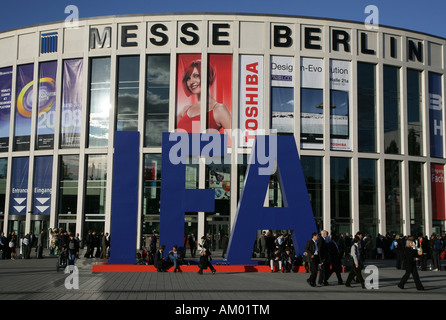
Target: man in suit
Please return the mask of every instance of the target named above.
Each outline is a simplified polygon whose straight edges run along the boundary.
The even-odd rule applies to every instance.
[[[308,241],[305,247],[305,250],[304,255],[308,257],[310,262],[310,276],[307,280],[307,281],[310,285],[311,286],[315,287],[316,285],[316,280],[318,271],[319,257],[318,241],[319,235],[315,231],[312,235],[312,239]]]
[[[0,250],[2,250],[2,255],[1,259],[4,260],[6,257],[6,255],[8,247],[7,239],[4,235],[4,232],[1,232],[0,241]]]
[[[338,280],[338,284],[342,285],[343,281],[341,276],[342,268],[342,264],[341,257],[342,255],[340,249],[338,245],[339,238],[337,235],[333,235],[332,240],[329,244],[329,252],[331,268],[326,279],[328,282],[328,280],[333,273],[337,273],[336,274]]]
[[[188,242],[190,249],[191,257],[194,258],[196,253],[196,238],[194,233],[193,232],[189,235]]]
[[[39,259],[43,258],[43,246],[45,242],[45,234],[43,229],[42,229],[37,239],[37,258]]]
[[[319,285],[324,285],[324,286],[328,285],[328,284],[327,280],[329,275],[330,269],[329,242],[330,244],[331,240],[328,235],[328,233],[326,230],[322,230],[321,235],[318,240],[319,256],[321,266],[320,275],[318,281]]]
[[[157,269],[158,272],[165,272],[165,262],[164,253],[165,245],[161,245],[158,251],[156,251],[154,258],[154,265]]]

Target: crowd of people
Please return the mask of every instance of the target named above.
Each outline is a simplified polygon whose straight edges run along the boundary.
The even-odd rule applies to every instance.
[[[43,249],[48,248],[50,256],[58,256],[64,249],[69,253],[74,253],[76,258],[80,258],[79,253],[79,249],[85,249],[85,253],[84,258],[93,258],[108,259],[110,251],[110,234],[102,232],[98,233],[94,231],[88,231],[85,239],[81,239],[78,232],[75,236],[72,232],[60,229],[50,229],[46,232],[42,229],[38,235],[34,235],[31,231],[23,237],[19,239],[15,231],[12,231],[7,237],[2,231],[0,239],[0,249],[2,252],[1,258],[14,260],[18,258],[25,259],[29,259],[32,257],[31,252],[36,252],[35,257],[39,259],[43,258]]]
[[[342,266],[346,267],[349,271],[345,286],[350,287],[354,278],[365,289],[365,282],[361,272],[364,267],[365,259],[396,259],[396,269],[404,269],[405,273],[398,284],[399,288],[403,289],[411,274],[418,290],[424,290],[417,270],[428,271],[428,260],[433,261],[429,270],[436,271],[441,271],[441,259],[445,259],[446,237],[434,234],[429,237],[425,236],[405,236],[398,234],[393,237],[389,235],[385,236],[378,234],[375,247],[370,235],[359,232],[353,237],[348,234],[344,236],[329,235],[324,229],[320,234],[314,232],[311,239],[306,243],[304,255],[304,264],[308,262],[310,276],[307,281],[311,286],[316,287],[316,277],[319,285],[328,285],[328,280],[332,274],[336,273],[338,280],[338,284],[344,284],[341,274]]]
[[[180,266],[184,263],[184,259],[186,255],[184,248],[186,247],[186,243],[189,244],[191,257],[194,258],[198,250],[199,253],[199,263],[198,265],[199,269],[198,274],[203,274],[203,270],[210,269],[213,275],[217,272],[212,263],[212,251],[213,251],[211,234],[210,236],[209,232],[206,236],[202,236],[200,241],[196,240],[194,233],[185,238],[185,243],[184,247],[179,247],[176,245],[169,251],[166,258],[165,251],[165,245],[161,244],[157,250],[158,234],[154,233],[149,235],[147,245],[138,256],[138,264],[154,265],[158,272],[164,272],[173,265],[174,272],[181,271]]]

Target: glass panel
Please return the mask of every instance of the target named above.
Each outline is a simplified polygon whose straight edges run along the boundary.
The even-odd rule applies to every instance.
[[[106,147],[108,143],[109,117],[110,107],[110,58],[93,58],[91,61],[90,104],[89,127],[89,147],[95,148]]]
[[[401,154],[401,143],[400,120],[400,109],[399,86],[399,67],[384,66],[384,143],[385,153],[392,154]]]
[[[302,156],[301,161],[302,169],[305,177],[306,185],[308,190],[310,201],[312,205],[313,212],[315,220],[319,230],[321,230],[323,225],[323,199],[322,168],[322,157],[306,156]]]
[[[79,155],[70,155],[68,156],[61,156],[60,160],[59,181],[59,195],[58,214],[77,214],[77,209],[79,169]]]
[[[117,118],[116,131],[138,131],[138,112],[139,90],[139,68],[140,70],[139,56],[124,56],[118,58],[118,81],[117,104],[116,110]]]
[[[170,83],[170,55],[149,55],[147,58],[147,66],[145,106],[145,128],[144,147],[152,147],[161,146],[162,138],[162,132],[168,132],[169,99]]]
[[[421,155],[422,149],[422,118],[422,106],[421,83],[421,72],[415,70],[407,69],[407,90],[408,134],[408,148],[409,155]]]
[[[107,162],[107,157],[104,155],[88,155],[87,158],[87,179],[86,184],[85,207],[85,214],[96,214],[105,215],[106,194]]]
[[[358,159],[358,171],[359,193],[359,212],[360,230],[366,233],[370,233],[376,229],[377,221],[377,196],[376,173],[376,160],[372,159]]]
[[[160,205],[161,171],[161,154],[144,154],[144,192],[143,215],[160,215]]]
[[[302,147],[317,149],[322,149],[323,143],[323,131],[324,127],[323,112],[323,89],[313,89],[301,88],[301,137]]]
[[[375,65],[364,63],[358,63],[358,99],[357,103],[358,121],[358,152],[376,152],[376,108],[375,104],[376,99],[375,76]]]
[[[350,158],[340,158],[332,157],[330,161],[331,189],[331,218],[334,223],[332,223],[334,230],[337,230],[335,225],[345,223],[350,223],[351,214],[351,200],[350,193],[351,195],[350,178]]]
[[[390,160],[385,160],[385,188],[386,200],[385,198],[386,206],[386,229],[388,233],[393,234],[400,234],[402,231],[401,196],[401,188],[400,183],[401,179],[400,166],[400,161]]]
[[[424,222],[424,203],[423,180],[423,172],[422,163],[414,162],[409,162],[409,201],[411,228],[411,235],[425,235],[424,230],[425,223]]]
[[[272,87],[271,94],[272,108],[271,117],[271,128],[277,130],[277,133],[294,133],[294,88]]]

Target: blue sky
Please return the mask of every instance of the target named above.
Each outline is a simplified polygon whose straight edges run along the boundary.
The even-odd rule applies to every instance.
[[[78,6],[80,18],[109,15],[155,13],[192,12],[216,12],[277,14],[309,16],[359,21],[363,22],[367,16],[364,12],[366,5],[376,5],[379,10],[379,24],[428,33],[446,38],[446,1],[442,0],[371,0],[367,1],[359,0],[308,0],[304,1],[294,0],[224,0],[220,1],[212,0],[198,0],[194,1],[174,0],[111,0],[38,0],[3,0],[0,16],[0,31],[8,30],[43,23],[62,21],[69,15],[65,13],[65,8],[69,5]]]

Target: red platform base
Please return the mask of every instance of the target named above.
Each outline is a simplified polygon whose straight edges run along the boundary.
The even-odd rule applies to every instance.
[[[92,271],[93,273],[116,272],[157,272],[157,269],[152,265],[111,265],[104,263],[106,264],[101,264],[93,265]],[[266,265],[213,265],[217,272],[228,273],[235,272],[233,273],[250,272],[266,272],[271,273],[271,268]],[[196,265],[188,265],[184,266],[180,266],[180,272],[198,272],[200,268]],[[297,267],[299,268],[294,268],[292,272],[305,272],[305,267]],[[166,272],[172,272],[175,270],[171,266]],[[206,270],[202,270],[205,272],[211,272],[209,268]],[[278,273],[278,270],[273,271]]]

